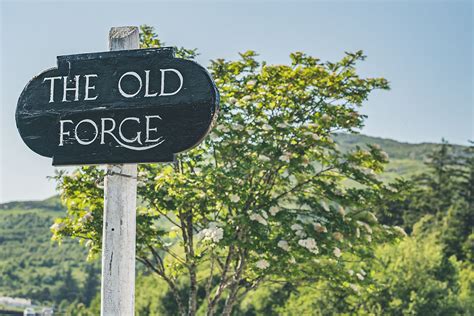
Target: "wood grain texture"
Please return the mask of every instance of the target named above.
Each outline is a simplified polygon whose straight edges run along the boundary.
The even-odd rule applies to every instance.
[[[107,165],[107,172],[104,189],[104,209],[102,255],[101,313],[102,316],[134,316],[135,284],[135,262],[136,240],[136,208],[137,164],[120,165]],[[113,38],[111,30],[110,45],[111,49],[118,50],[122,49],[139,48],[138,28],[128,28],[113,28],[114,32]]]

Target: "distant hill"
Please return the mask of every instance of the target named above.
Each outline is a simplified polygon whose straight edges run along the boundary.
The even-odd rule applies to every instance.
[[[54,196],[45,200],[37,201],[16,201],[0,204],[0,210],[19,210],[23,211],[34,210],[39,210],[51,212],[60,212],[64,211],[64,207],[61,204],[60,200],[58,196]]]
[[[79,286],[84,282],[86,266],[85,257],[85,251],[76,241],[66,241],[63,245],[59,246],[50,241],[51,235],[49,228],[53,222],[54,218],[65,214],[65,208],[61,205],[58,195],[42,201],[34,201],[12,202],[0,204],[0,296],[21,297],[43,302],[52,300],[63,295],[64,287],[63,281],[69,270]],[[363,147],[367,144],[379,144],[389,155],[391,160],[382,176],[387,182],[397,177],[407,177],[420,172],[425,168],[423,162],[429,153],[438,148],[440,144],[427,143],[417,144],[402,143],[392,140],[362,135],[356,135],[338,134],[335,139],[342,150],[349,150],[359,146]],[[99,273],[99,263],[95,261],[94,265],[97,273]],[[463,146],[455,146],[460,151]]]
[[[81,298],[82,292],[78,291],[84,283],[88,269],[99,278],[100,267],[99,262],[89,263],[85,262],[86,250],[75,241],[67,240],[60,246],[51,241],[50,227],[55,218],[65,214],[65,209],[61,206],[59,197],[56,196],[42,201],[13,202],[0,204],[0,297],[15,297],[31,299],[33,304],[44,304],[52,306],[67,298]]]
[[[403,142],[399,142],[394,140],[357,134],[337,134],[335,140],[342,150],[350,150],[354,149],[358,146],[363,147],[367,144],[378,144],[389,156],[390,161],[381,177],[386,181],[392,181],[398,177],[409,177],[421,172],[426,168],[424,162],[430,153],[438,149],[442,145],[439,143],[425,143],[415,144]],[[453,145],[455,151],[462,151],[465,146]]]
[[[378,144],[389,155],[390,159],[403,160],[416,160],[422,162],[427,156],[431,152],[439,148],[442,144],[438,143],[422,143],[416,144],[396,141],[394,140],[357,134],[337,134],[335,138],[336,142],[341,146],[341,148],[346,150],[353,149],[357,146],[362,146],[365,144]],[[453,145],[454,149],[461,151],[465,146]]]

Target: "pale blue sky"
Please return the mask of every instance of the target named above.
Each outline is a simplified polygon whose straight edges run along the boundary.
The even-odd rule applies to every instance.
[[[111,26],[148,24],[154,26],[162,38],[169,44],[200,49],[199,62],[205,65],[213,58],[238,58],[237,52],[253,49],[259,53],[261,58],[273,63],[287,63],[289,52],[302,51],[326,60],[337,60],[347,51],[364,50],[369,57],[360,67],[362,75],[387,77],[393,90],[374,93],[362,111],[369,116],[362,133],[409,142],[438,142],[443,137],[454,143],[466,144],[468,139],[473,139],[473,6],[471,1],[364,1],[303,2],[291,1],[238,1],[146,2],[130,1],[78,2],[68,1],[44,2],[0,1],[1,21],[1,68],[0,89],[1,96],[0,163],[0,202],[31,199],[43,199],[54,194],[54,183],[45,178],[55,172],[50,159],[38,156],[25,146],[18,135],[14,120],[16,101],[28,80],[43,70],[55,66],[56,55],[103,51],[107,49],[107,34]]]

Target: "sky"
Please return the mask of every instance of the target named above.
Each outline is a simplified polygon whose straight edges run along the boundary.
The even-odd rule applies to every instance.
[[[368,57],[359,67],[360,75],[384,77],[390,81],[391,91],[373,92],[361,111],[369,117],[361,133],[410,143],[439,142],[443,137],[451,143],[466,144],[469,139],[474,139],[473,71],[473,5],[471,1],[330,1],[196,1],[189,2],[141,1],[50,1],[0,1],[1,70],[0,75],[0,203],[17,200],[35,200],[47,198],[55,194],[55,182],[46,178],[55,174],[50,159],[35,154],[22,142],[15,125],[14,115],[18,98],[23,88],[33,76],[56,65],[56,56],[106,50],[109,27],[147,24],[155,27],[158,34],[167,44],[199,49],[198,62],[205,66],[215,58],[237,59],[239,53],[251,49],[258,52],[262,60],[277,64],[288,63],[290,52],[303,51],[324,60],[337,61],[348,51],[363,50]]]

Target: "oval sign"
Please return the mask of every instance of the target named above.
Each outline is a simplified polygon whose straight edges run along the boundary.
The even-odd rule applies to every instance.
[[[44,71],[29,82],[20,96],[16,112],[17,127],[23,140],[32,150],[40,155],[53,158],[53,165],[158,162],[173,161],[175,155],[199,144],[209,132],[217,116],[219,99],[219,94],[214,82],[206,69],[193,61],[175,58],[173,48],[154,48],[62,56],[57,57],[58,67]]]

